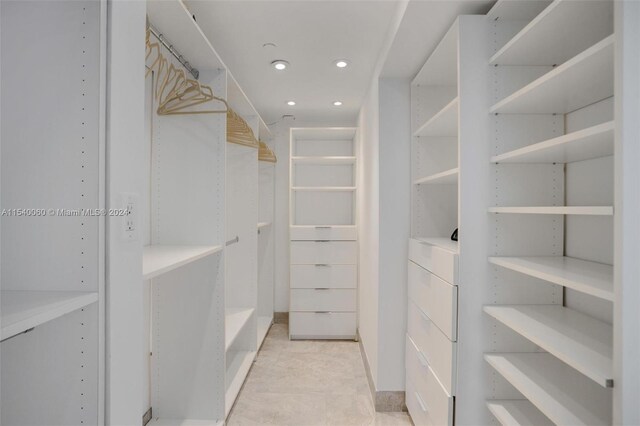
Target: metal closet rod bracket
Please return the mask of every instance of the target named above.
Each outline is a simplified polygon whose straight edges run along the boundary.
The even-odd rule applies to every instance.
[[[234,237],[236,238],[227,241],[225,245],[228,246],[239,242],[239,236]]]

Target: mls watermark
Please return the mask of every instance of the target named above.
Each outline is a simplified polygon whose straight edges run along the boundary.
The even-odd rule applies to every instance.
[[[123,217],[129,215],[129,210],[125,208],[119,209],[99,209],[101,208],[87,209],[83,208],[77,209],[55,208],[49,208],[45,209],[41,208],[17,208],[13,209],[0,209],[0,217],[91,217],[106,216]]]

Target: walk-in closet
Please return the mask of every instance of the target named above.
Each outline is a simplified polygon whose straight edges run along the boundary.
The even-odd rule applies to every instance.
[[[0,0],[0,426],[316,426],[640,425],[640,46],[640,0],[339,0],[328,2],[304,0]]]

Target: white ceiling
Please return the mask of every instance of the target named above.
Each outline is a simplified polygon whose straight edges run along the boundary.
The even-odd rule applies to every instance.
[[[186,3],[199,24],[267,124],[275,121],[285,114],[295,114],[297,122],[314,122],[330,124],[335,121],[355,120],[361,103],[370,83],[376,63],[398,3],[394,1],[219,1],[191,0]],[[274,59],[284,59],[290,62],[290,67],[284,72],[276,72],[270,64]],[[351,65],[345,69],[338,69],[334,64],[334,60],[347,57]],[[340,108],[331,105],[336,99],[344,102]],[[276,48],[264,48],[263,43],[276,43]],[[288,100],[296,100],[296,107],[285,105]]]
[[[223,60],[267,123],[277,122],[284,114],[294,114],[297,122],[331,125],[338,123],[355,123],[360,106],[367,92],[380,55],[394,38],[382,70],[385,77],[412,78],[442,37],[458,14],[485,13],[495,0],[411,0],[398,28],[395,24],[399,12],[403,9],[402,1],[358,0],[329,1],[325,0],[254,1],[186,0],[187,5]],[[269,63],[277,58],[290,61],[290,67],[285,72],[276,72]],[[344,69],[335,68],[334,60],[343,58],[350,60],[349,68]],[[344,102],[340,108],[331,105],[336,99]],[[287,100],[295,100],[297,105],[293,107],[286,105]],[[262,47],[266,43],[275,43],[277,47]]]

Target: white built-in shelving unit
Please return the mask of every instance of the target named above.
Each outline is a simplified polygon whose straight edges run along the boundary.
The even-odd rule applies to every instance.
[[[291,251],[290,305],[289,334],[292,339],[318,338],[323,339],[353,339],[356,335],[357,244],[356,221],[356,172],[355,141],[356,128],[292,128],[291,132],[290,149],[290,229]]]
[[[147,180],[141,184],[143,196],[140,202],[144,243],[142,277],[148,296],[145,311],[149,338],[145,350],[149,374],[141,415],[152,409],[151,425],[222,425],[232,407],[272,321],[273,315],[273,166],[264,170],[258,159],[258,148],[227,142],[227,113],[158,115],[153,94],[154,73],[147,77],[147,153],[144,167]],[[196,14],[206,26],[206,15],[197,4],[172,1],[147,1],[147,17],[154,29],[199,71],[198,82],[212,88],[215,96],[225,99],[229,107],[248,125],[256,139],[270,140],[269,130],[194,18]],[[215,100],[188,110],[224,110],[226,105]],[[166,48],[161,48],[164,58],[191,77]],[[152,33],[152,42],[159,41]]]
[[[105,57],[106,7],[99,2],[77,1],[73,2],[4,2],[0,5],[2,50],[1,83],[2,88],[1,171],[1,260],[2,279],[0,286],[0,423],[4,425],[104,424],[105,320],[104,310],[105,302],[104,272],[105,218],[99,211],[105,208]]]
[[[535,424],[612,424],[612,391],[614,386],[613,305],[615,298],[613,271],[614,191],[614,60],[613,1],[579,2],[556,0],[539,4],[499,1],[489,14],[492,28],[488,59],[492,89],[487,108],[491,118],[489,138],[492,184],[491,199],[487,210],[491,215],[489,230],[490,252],[485,291],[494,295],[485,299],[484,313],[491,322],[491,338],[487,330],[485,349],[486,364],[492,374],[493,390],[486,393],[488,409],[501,424]]]

